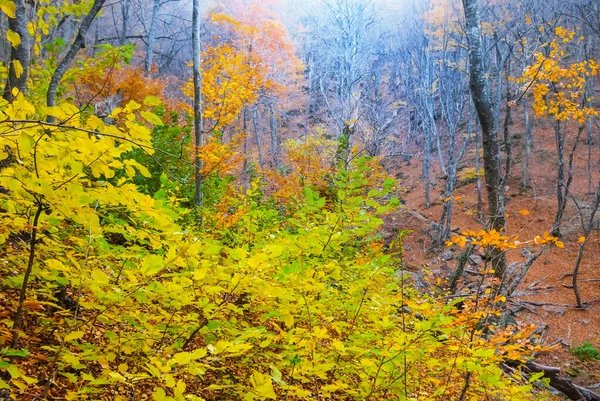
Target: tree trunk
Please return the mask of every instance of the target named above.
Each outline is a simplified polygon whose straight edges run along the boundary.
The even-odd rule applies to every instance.
[[[254,108],[252,116],[252,120],[254,131],[255,139],[257,147],[259,159],[259,164],[261,168],[262,171],[264,171],[264,159],[263,155],[262,142],[258,126],[258,109],[259,108],[255,107]]]
[[[432,153],[431,144],[431,133],[429,127],[425,127],[425,132],[424,139],[425,151],[423,163],[423,177],[425,181],[425,208],[430,208],[430,173]]]
[[[483,146],[484,166],[488,204],[489,227],[503,233],[505,226],[505,212],[500,163],[500,152],[493,108],[484,69],[482,40],[481,33],[481,25],[478,8],[477,0],[463,0],[466,23],[466,31],[469,49],[470,79],[470,87],[474,104],[478,115],[481,128]],[[503,277],[506,265],[506,259],[503,253],[498,251],[493,251],[492,260],[495,273],[498,277]]]
[[[56,94],[61,80],[75,58],[80,49],[85,47],[85,37],[92,23],[103,6],[106,0],[95,0],[93,5],[88,14],[84,18],[81,24],[78,32],[69,50],[63,59],[58,65],[52,76],[46,95],[47,106],[51,107],[56,105]],[[48,117],[49,122],[54,122],[54,117]]]
[[[130,0],[123,0],[121,3],[122,22],[121,33],[120,44],[123,45],[126,43],[127,38],[128,34],[129,12]]]
[[[200,0],[193,0],[192,29],[193,75],[194,97],[194,117],[195,149],[195,202],[197,207],[202,208],[204,203],[203,192],[204,177],[202,171],[203,163],[200,157],[200,149],[204,144],[204,139],[202,115],[201,94],[201,65],[200,20]]]
[[[21,41],[17,47],[11,47],[9,69],[8,76],[3,96],[8,102],[12,102],[14,98],[13,89],[18,89],[21,93],[25,92],[27,85],[27,80],[31,57],[30,51],[31,45],[31,38],[28,31],[28,24],[26,12],[25,0],[14,0],[16,8],[15,13],[15,18],[8,18],[9,29],[18,34]],[[18,69],[14,63],[19,63],[23,71],[18,74]]]
[[[274,107],[273,103],[269,103],[269,116],[270,130],[271,148],[271,152],[275,169],[279,169],[281,167],[280,162],[278,151],[277,125],[275,115]]]
[[[530,116],[528,102],[527,98],[525,96],[523,105],[524,109],[525,125],[525,153],[524,162],[522,170],[521,183],[521,190],[525,190],[528,185],[528,179],[530,160],[532,148],[533,138],[533,124],[532,120]]]
[[[151,72],[154,52],[154,47],[156,35],[156,28],[158,16],[160,8],[160,0],[154,0],[151,20],[150,27],[148,34],[147,45],[147,50],[145,62],[145,69],[148,74],[152,73]]]
[[[504,185],[508,185],[510,179],[512,164],[512,145],[510,135],[510,125],[513,123],[512,118],[512,110],[510,105],[512,98],[510,90],[510,83],[509,78],[511,75],[511,64],[510,53],[505,60],[506,78],[505,86],[506,88],[506,106],[505,117],[503,125],[503,132],[506,157],[505,168],[505,174],[503,180],[502,179]]]

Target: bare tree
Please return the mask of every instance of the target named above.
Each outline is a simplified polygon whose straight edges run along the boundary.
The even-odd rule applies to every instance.
[[[500,232],[505,232],[505,211],[500,160],[500,152],[494,113],[484,67],[483,56],[483,48],[481,36],[481,24],[478,7],[477,0],[463,0],[463,4],[466,21],[466,32],[469,50],[470,82],[472,97],[479,119],[481,129],[483,146],[484,170],[487,194],[489,227]],[[505,254],[496,250],[491,256],[496,275],[500,277],[504,275],[506,264]]]
[[[90,10],[83,20],[79,28],[79,30],[69,50],[57,67],[52,76],[46,95],[46,100],[49,107],[54,106],[56,102],[56,95],[59,84],[62,78],[81,48],[85,47],[85,38],[92,23],[103,6],[106,0],[95,0]],[[53,122],[54,118],[49,116],[49,121]]]
[[[192,25],[193,68],[194,105],[193,103],[194,119],[195,151],[195,159],[194,163],[195,169],[195,200],[196,206],[200,208],[204,206],[203,193],[204,177],[202,172],[203,164],[200,154],[200,147],[204,145],[204,138],[203,127],[201,98],[202,94],[201,81],[201,54],[200,31],[200,0],[193,0]]]

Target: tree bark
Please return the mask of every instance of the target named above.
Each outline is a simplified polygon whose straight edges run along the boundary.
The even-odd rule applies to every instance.
[[[262,138],[261,140],[258,124],[258,108],[255,106],[252,115],[252,120],[254,131],[255,138],[259,159],[259,164],[262,171],[264,171],[264,159],[262,145]]]
[[[151,73],[154,51],[154,47],[156,36],[156,28],[158,16],[160,9],[160,0],[154,0],[151,20],[150,27],[148,34],[147,50],[145,62],[145,69],[147,73]]]
[[[3,96],[6,101],[11,102],[14,100],[13,89],[18,89],[20,93],[25,92],[27,84],[27,80],[31,58],[30,50],[31,46],[31,38],[29,34],[27,24],[26,6],[24,0],[15,0],[16,9],[15,12],[15,18],[8,18],[9,29],[18,34],[21,41],[17,47],[11,47],[9,68],[9,72]],[[17,77],[17,70],[15,67],[15,62],[19,62],[23,70],[21,74]]]
[[[277,123],[276,123],[274,107],[272,101],[269,105],[269,118],[270,126],[271,148],[271,152],[275,169],[280,169],[281,165],[278,152],[279,152],[278,146],[277,129]]]
[[[103,6],[106,0],[95,0],[93,5],[88,14],[84,18],[77,34],[69,50],[63,59],[58,65],[52,76],[46,95],[47,106],[51,107],[56,105],[56,95],[60,81],[76,56],[79,50],[85,46],[85,37],[93,21]],[[54,118],[49,116],[48,121],[50,122],[54,122]]]
[[[193,76],[194,98],[194,104],[193,108],[194,116],[195,152],[195,200],[196,206],[200,208],[204,206],[203,192],[204,178],[202,170],[203,166],[203,162],[200,156],[200,149],[204,144],[204,140],[201,98],[201,54],[200,31],[200,0],[193,0],[192,27]]]
[[[505,229],[505,213],[503,189],[500,162],[500,152],[494,113],[484,69],[481,25],[478,8],[477,0],[463,0],[464,11],[466,20],[466,31],[469,49],[470,79],[470,87],[474,104],[478,115],[481,128],[483,147],[484,169],[488,203],[489,227],[503,233]],[[506,259],[503,253],[494,250],[491,258],[496,276],[503,277],[506,265]]]
[[[523,105],[524,109],[525,125],[525,151],[524,162],[522,171],[521,184],[521,190],[525,190],[528,185],[528,178],[530,161],[533,141],[533,123],[529,111],[529,107],[527,98],[525,96]]]

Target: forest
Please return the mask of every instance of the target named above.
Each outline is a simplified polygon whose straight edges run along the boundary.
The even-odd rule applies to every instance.
[[[600,2],[596,0],[0,0],[0,400],[214,401],[219,400],[440,400],[559,400],[600,401],[600,173],[600,102],[597,97],[600,48]]]

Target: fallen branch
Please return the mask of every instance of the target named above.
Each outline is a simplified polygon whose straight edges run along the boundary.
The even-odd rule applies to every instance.
[[[526,373],[538,373],[543,372],[545,377],[550,380],[550,386],[561,392],[571,400],[580,401],[600,401],[600,395],[586,388],[576,385],[569,379],[559,376],[561,369],[557,367],[543,365],[532,361],[528,361],[524,363],[517,361],[508,361],[507,365],[515,368],[522,367]]]
[[[559,304],[547,302],[541,302],[525,300],[510,300],[510,302],[516,303],[520,302],[525,303],[527,303],[534,306],[550,306],[563,307],[565,308],[581,310],[583,308],[579,308],[577,305],[565,304]],[[589,305],[593,304],[594,303],[600,302],[600,299],[596,299],[584,303],[584,308]]]

